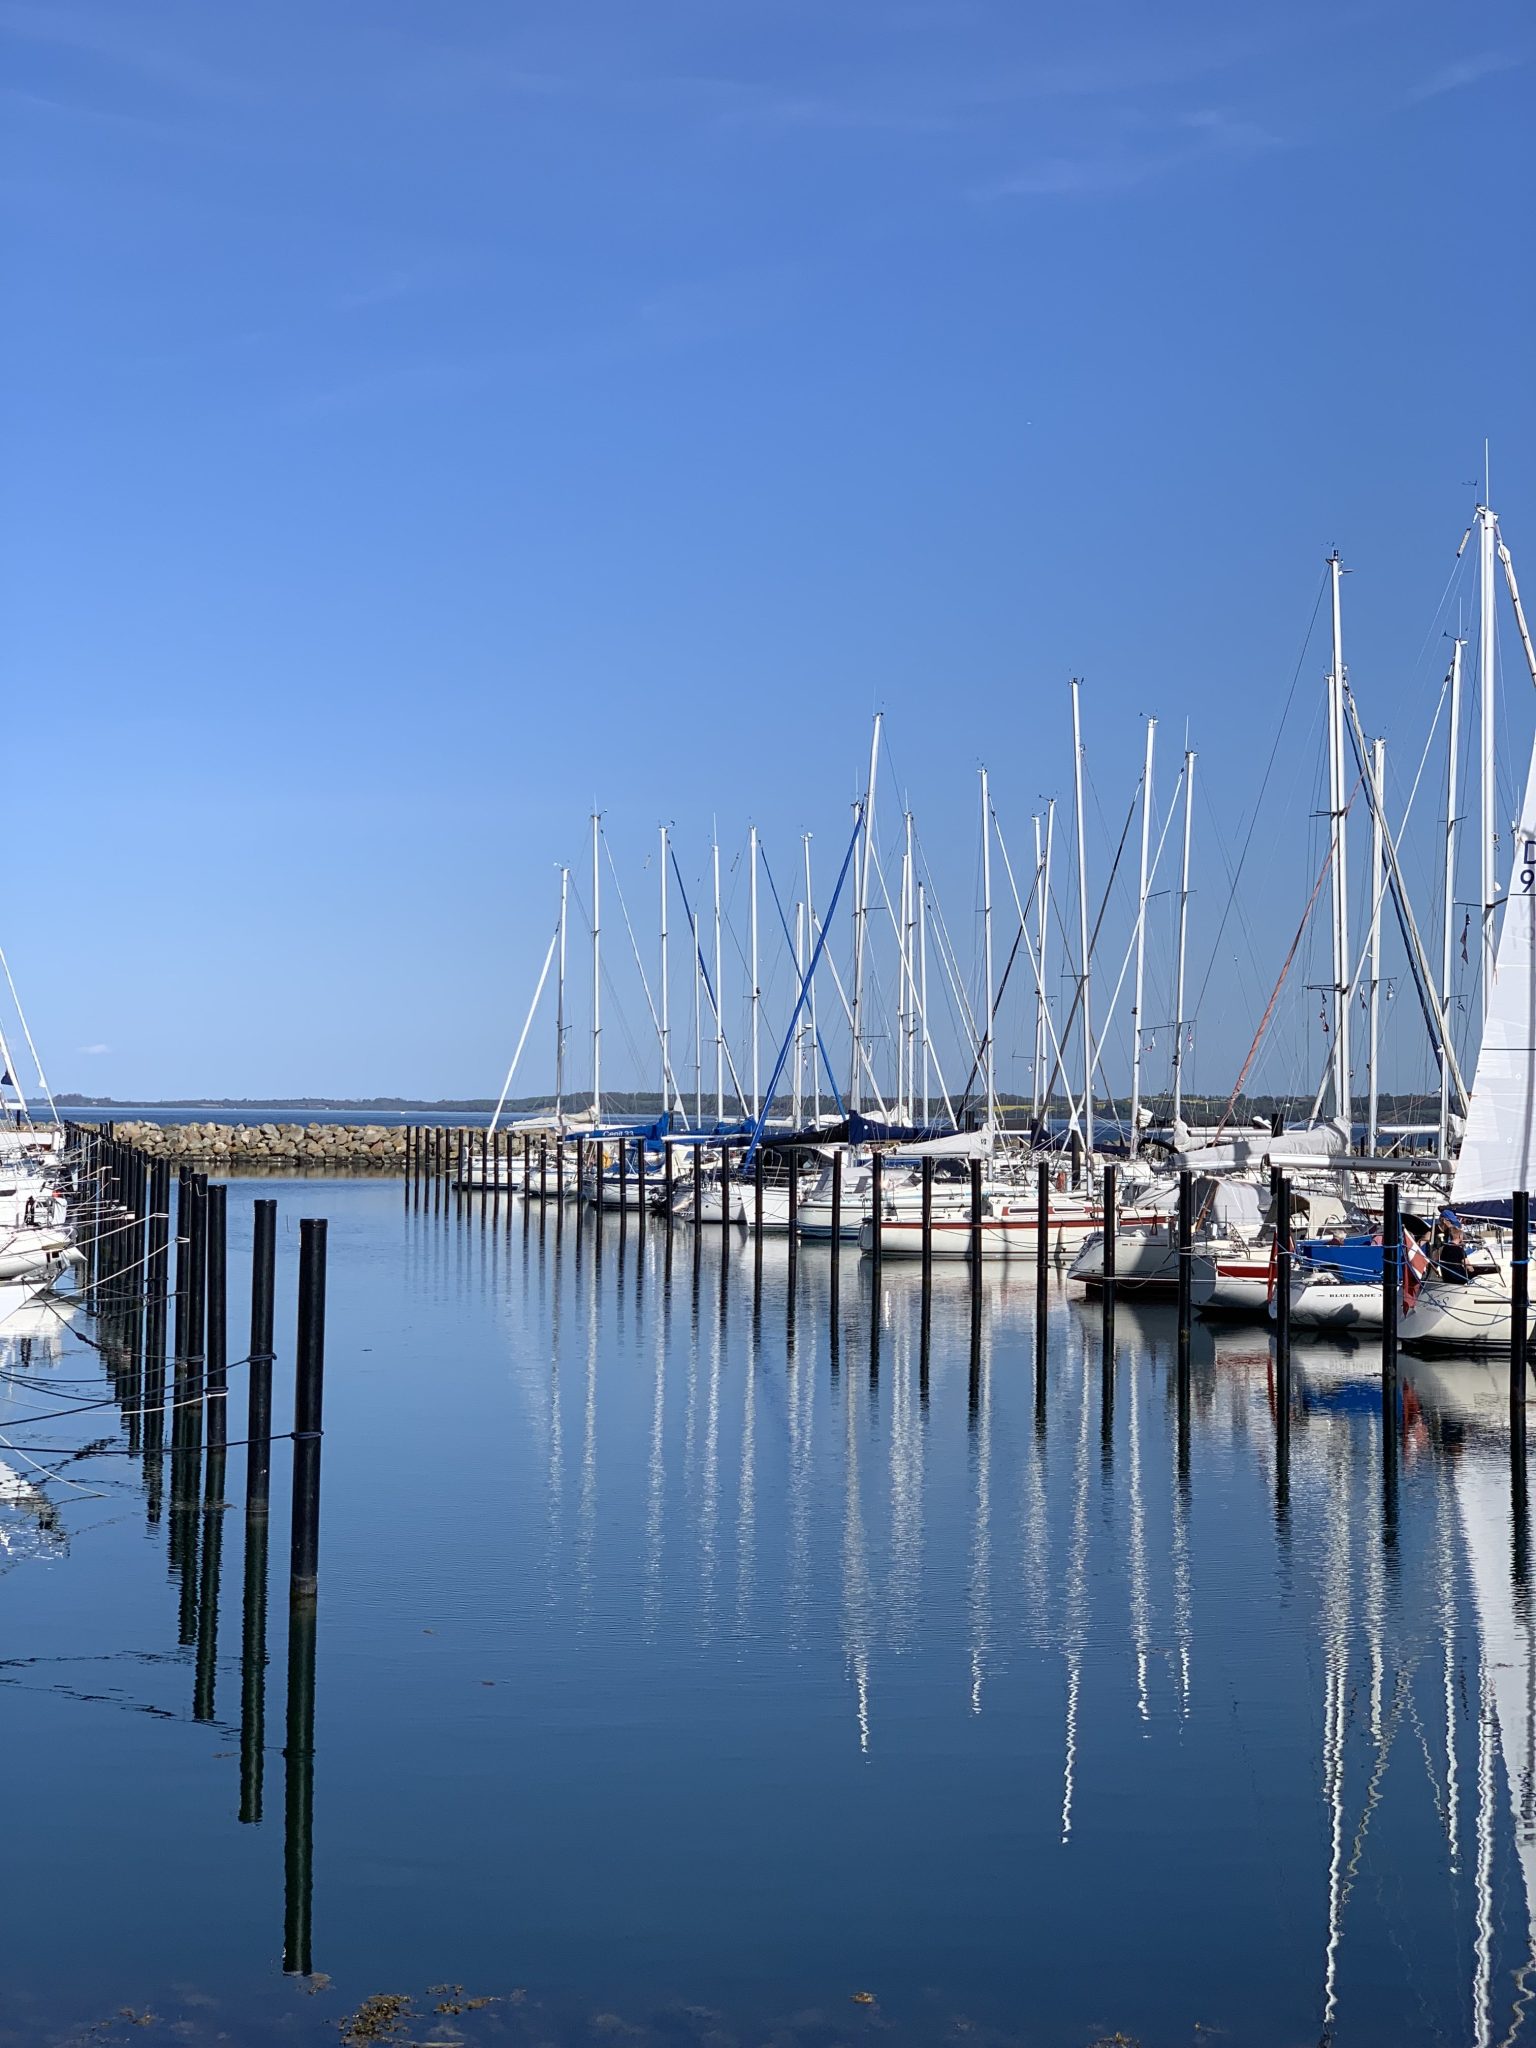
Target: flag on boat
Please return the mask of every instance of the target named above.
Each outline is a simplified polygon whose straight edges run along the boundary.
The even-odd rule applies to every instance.
[[[1403,1257],[1402,1302],[1404,1310],[1411,1310],[1421,1288],[1428,1269],[1429,1261],[1423,1242],[1405,1228],[1403,1232]]]

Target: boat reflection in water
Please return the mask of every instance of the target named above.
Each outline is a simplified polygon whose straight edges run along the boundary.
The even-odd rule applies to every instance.
[[[1182,1369],[1173,1307],[1086,1302],[1051,1281],[1043,1327],[1030,1265],[908,1262],[664,1229],[572,1204],[466,1216],[371,1219],[377,1190],[335,1188],[330,1435],[322,1616],[283,1632],[279,1529],[251,1523],[224,1592],[207,1484],[176,1541],[190,1634],[154,1571],[167,1641],[143,1667],[178,1712],[93,1722],[118,1799],[91,1819],[106,1870],[137,1869],[156,1766],[205,1736],[240,1784],[204,1822],[200,1774],[183,1801],[190,1852],[163,1880],[173,1925],[139,1920],[123,1995],[172,1980],[188,1945],[221,1937],[242,1990],[271,1970],[280,1887],[285,1960],[358,1984],[528,1984],[530,2009],[562,1985],[582,2012],[537,2037],[590,2039],[594,2011],[643,2030],[683,1996],[749,2034],[796,2039],[784,2015],[815,2012],[822,2039],[863,1984],[898,2040],[933,2039],[939,2013],[1001,2037],[1187,2039],[1195,2024],[1271,2048],[1303,2039],[1372,2043],[1522,2039],[1532,1950],[1533,1656],[1524,1519],[1514,1511],[1500,1367],[1406,1361],[1384,1403],[1377,1347],[1298,1338],[1283,1380],[1265,1327],[1197,1326]],[[66,1567],[132,1588],[147,1547],[108,1517]],[[267,1819],[266,1931],[224,1911]],[[62,1724],[57,1755],[38,1737],[49,1812],[73,1798],[80,1728]],[[21,1899],[15,1950],[63,1962],[57,1918]],[[46,1534],[27,1483],[84,1518],[1,1445],[17,1496],[0,1507]],[[287,1710],[264,1701],[269,1605]],[[66,1336],[71,1376],[104,1369]],[[39,1373],[21,1372],[9,1401],[36,1403]],[[452,1332],[423,1370],[421,1332]]]

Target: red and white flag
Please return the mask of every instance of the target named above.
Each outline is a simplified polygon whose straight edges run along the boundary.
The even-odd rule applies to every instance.
[[[1405,1310],[1411,1310],[1419,1292],[1429,1265],[1428,1255],[1421,1241],[1405,1230],[1403,1234],[1403,1267],[1402,1302]]]

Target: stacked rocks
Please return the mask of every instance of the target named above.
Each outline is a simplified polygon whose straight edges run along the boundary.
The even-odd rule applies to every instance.
[[[403,1129],[373,1125],[285,1124],[235,1125],[211,1122],[164,1124],[141,1120],[115,1124],[116,1137],[154,1157],[230,1171],[246,1166],[301,1166],[397,1173],[403,1169],[406,1141]]]

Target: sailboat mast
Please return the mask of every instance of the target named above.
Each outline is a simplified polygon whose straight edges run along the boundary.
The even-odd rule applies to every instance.
[[[662,1109],[665,1114],[671,1106],[668,928],[668,829],[664,824],[660,829],[660,893],[659,1032],[661,1059],[661,1087]]]
[[[1045,1082],[1049,1072],[1047,1061],[1049,1031],[1047,962],[1046,954],[1050,925],[1049,913],[1056,799],[1048,799],[1045,827],[1044,851],[1037,919],[1037,949],[1038,965],[1036,1067],[1040,1077],[1040,1115],[1049,1119],[1050,1104]]]
[[[987,769],[983,767],[980,772],[981,817],[983,836],[982,859],[983,891],[983,936],[985,995],[986,1096],[986,1130],[990,1134],[994,1128],[996,1116],[995,1055],[995,1002],[991,878],[991,818]]]
[[[850,1112],[857,1112],[861,1105],[861,1040],[865,950],[868,916],[868,897],[879,743],[883,713],[874,716],[864,815],[858,891],[855,901],[855,951],[853,996],[851,1008],[852,1057],[849,1096]]]
[[[1374,1158],[1378,1149],[1379,1097],[1379,1042],[1382,926],[1381,903],[1385,885],[1382,809],[1384,801],[1385,740],[1378,737],[1372,744],[1372,775],[1374,787],[1371,841],[1371,918],[1369,948],[1368,1023],[1369,1078],[1366,1153]]]
[[[931,1082],[926,961],[926,900],[924,884],[919,879],[916,886],[917,906],[918,984],[921,1019],[921,1053],[922,1075],[921,1093],[923,1125],[926,1129],[930,1116],[930,1090]]]
[[[793,1079],[792,1122],[797,1131],[802,1123],[805,1033],[804,1005],[801,1005],[795,1023]],[[804,981],[804,904],[798,900],[795,905],[794,934],[794,950],[797,989]]]
[[[1080,713],[1080,681],[1074,677],[1071,681],[1079,913],[1081,1025],[1084,1089],[1084,1140],[1086,1151],[1091,1155],[1094,1142],[1093,1119],[1093,1051],[1090,1008],[1089,926],[1083,791],[1083,755]]]
[[[1349,1027],[1350,965],[1343,705],[1344,679],[1341,615],[1342,564],[1336,550],[1329,559],[1332,630],[1332,666],[1328,681],[1328,750],[1331,827],[1331,867],[1333,914],[1333,1089],[1335,1114],[1347,1133],[1353,1129],[1350,1093]]]
[[[703,1064],[702,1057],[702,964],[700,914],[695,910],[691,916],[694,972],[695,1114],[696,1129],[702,1130],[703,1121],[702,1104],[703,1100],[702,1089]],[[697,1156],[694,1168],[697,1172]]]
[[[718,836],[716,832],[713,841],[714,987],[716,1112],[717,1125],[724,1123],[724,1046],[722,969],[723,965],[720,866]]]
[[[819,1125],[821,1114],[819,1045],[819,1033],[817,1024],[814,974],[811,980],[807,1003],[814,1119]],[[806,930],[814,959],[815,921],[812,879],[811,836],[808,832],[802,837],[805,883]]]
[[[749,941],[751,988],[750,1008],[752,1112],[754,1123],[758,1120],[760,1108],[759,1013],[760,1008],[758,936],[758,836],[755,824],[749,828],[750,877],[749,882]]]
[[[569,868],[562,865],[560,872],[560,895],[556,1018],[555,1107],[557,1131],[563,1131],[563,1113],[565,1032],[565,992],[567,949],[567,911]]]
[[[592,916],[593,938],[592,995],[593,1093],[593,1118],[600,1124],[602,1116],[601,1087],[601,1033],[600,868],[599,850],[600,836],[600,814],[595,810],[591,817],[592,833]]]
[[[1441,976],[1441,1007],[1444,1030],[1450,1032],[1452,1011],[1456,841],[1458,818],[1458,759],[1464,641],[1454,640],[1449,682],[1445,846],[1443,892],[1443,919]],[[1451,1075],[1447,1048],[1440,1047],[1440,1069],[1439,1157],[1449,1157]]]
[[[1184,811],[1181,880],[1179,905],[1176,971],[1174,1041],[1172,1077],[1172,1118],[1176,1126],[1182,1115],[1185,1032],[1186,961],[1192,824],[1192,804],[1196,757],[1194,751],[1186,750],[1184,757]]]
[[[1495,761],[1496,665],[1494,600],[1496,544],[1496,520],[1488,501],[1490,494],[1485,447],[1485,478],[1484,501],[1477,509],[1479,552],[1479,679],[1480,741],[1480,854],[1482,1013],[1485,1024],[1494,986],[1495,954],[1494,914],[1498,898],[1497,870],[1498,842],[1496,771]]]
[[[1147,722],[1144,770],[1143,778],[1138,909],[1135,942],[1134,992],[1132,1019],[1132,1081],[1128,1153],[1135,1158],[1139,1145],[1146,921],[1149,872],[1150,805],[1152,792],[1156,720],[1150,717]]]

